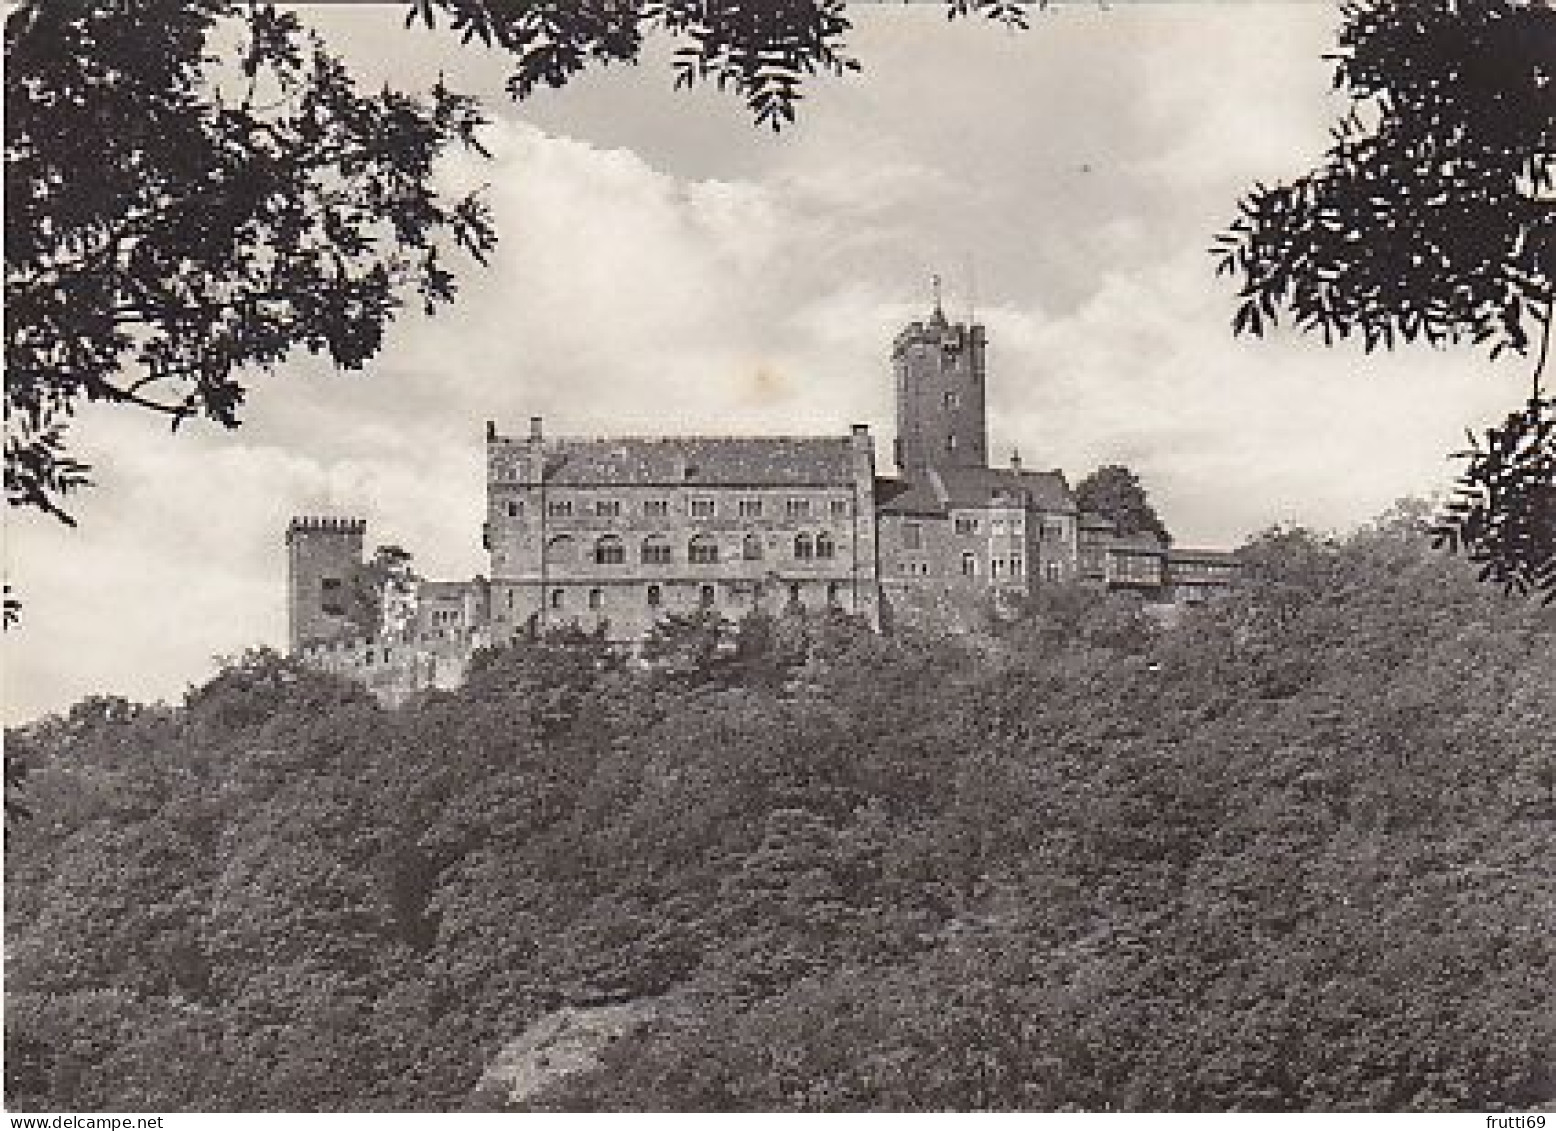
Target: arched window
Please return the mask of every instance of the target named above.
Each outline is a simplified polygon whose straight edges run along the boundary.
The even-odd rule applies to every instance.
[[[829,559],[835,555],[835,544],[829,533],[823,532],[817,535],[815,542],[815,554],[817,558]]]
[[[558,610],[564,608],[565,592],[562,588],[556,588],[551,591],[550,598],[550,607],[554,610]]]
[[[807,560],[814,556],[814,545],[810,534],[802,532],[795,536],[794,545],[794,555],[796,559]]]
[[[588,598],[588,605],[591,610],[599,610],[603,605],[603,590],[599,588],[593,588],[589,591]]]
[[[672,560],[671,544],[665,538],[655,535],[645,539],[641,547],[641,563],[652,565],[663,565],[670,564]]]
[[[650,584],[647,588],[646,600],[649,607],[658,608],[662,603],[662,594],[661,587],[656,584]]]
[[[625,550],[621,539],[614,535],[607,534],[600,537],[595,544],[594,555],[596,564],[607,565],[619,565],[625,563]]]
[[[977,573],[977,562],[976,555],[971,552],[964,552],[962,559],[962,572],[964,576],[975,576]]]
[[[744,560],[760,560],[762,556],[762,547],[761,540],[756,534],[748,534],[743,541],[742,553]]]
[[[717,542],[709,537],[700,535],[691,539],[688,546],[688,559],[693,564],[716,564],[719,560],[719,547]]]
[[[716,598],[716,591],[713,585],[705,584],[700,587],[699,599],[702,607],[706,608],[714,606]]]
[[[546,554],[548,562],[559,564],[568,564],[574,560],[575,548],[574,539],[567,535],[558,535],[550,540],[547,545]]]

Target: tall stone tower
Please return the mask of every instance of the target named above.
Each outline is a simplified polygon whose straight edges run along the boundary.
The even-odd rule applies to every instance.
[[[987,467],[987,431],[985,389],[985,329],[977,323],[948,323],[940,303],[937,282],[935,308],[928,321],[910,323],[896,337],[891,351],[895,376],[897,436],[894,461],[902,472],[912,474],[930,467]]]
[[[365,521],[353,518],[292,518],[287,530],[289,651],[295,655],[306,646],[350,634],[354,626],[350,618],[350,582],[353,571],[363,563]]]

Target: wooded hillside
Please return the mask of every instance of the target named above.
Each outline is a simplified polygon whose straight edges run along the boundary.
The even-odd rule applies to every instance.
[[[456,1109],[504,1102],[475,1083],[504,1044],[559,1007],[663,997],[679,1003],[533,1102],[561,1109],[1522,1109],[1556,1100],[1556,612],[1476,584],[1465,564],[1426,549],[1419,513],[1403,512],[1340,541],[1278,529],[1247,546],[1246,590],[1165,628],[1123,599],[1055,588],[1014,621],[966,638],[873,634],[843,621],[797,618],[755,623],[721,647],[719,626],[681,623],[656,641],[651,670],[622,667],[597,639],[571,634],[484,656],[466,687],[387,712],[354,687],[253,652],[169,709],[98,697],[8,736],[25,772],[6,845],[6,1096],[12,1110]]]

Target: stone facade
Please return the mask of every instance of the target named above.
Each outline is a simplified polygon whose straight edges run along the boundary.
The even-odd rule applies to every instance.
[[[615,640],[639,640],[661,616],[709,608],[735,619],[756,608],[779,611],[792,604],[837,607],[875,620],[877,578],[873,505],[873,440],[862,425],[843,437],[742,438],[550,438],[537,417],[525,438],[509,438],[488,427],[488,501],[485,540],[491,559],[492,630],[498,641],[527,630],[573,621],[590,628],[602,622]]]
[[[1075,581],[1136,592],[1158,602],[1195,603],[1227,590],[1236,581],[1237,563],[1228,553],[1171,548],[1146,535],[1121,535],[1108,518],[1081,513],[1063,472],[987,465],[986,334],[979,324],[949,324],[938,304],[929,319],[908,324],[891,346],[897,404],[896,477],[877,476],[873,439],[865,424],[837,436],[753,437],[551,437],[537,416],[523,435],[505,436],[490,422],[486,432],[487,505],[483,536],[490,576],[466,582],[419,581],[372,641],[358,638],[346,613],[343,589],[362,560],[364,524],[354,519],[295,519],[288,530],[290,648],[322,667],[360,679],[391,703],[419,689],[456,684],[475,648],[562,624],[601,626],[613,640],[632,645],[664,616],[709,609],[735,621],[754,610],[832,607],[856,614],[878,628],[892,615],[919,617],[1027,595],[1037,586]]]

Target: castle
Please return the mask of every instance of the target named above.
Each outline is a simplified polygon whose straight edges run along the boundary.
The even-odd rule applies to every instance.
[[[1135,591],[1155,601],[1196,604],[1234,584],[1238,565],[1229,553],[1172,548],[1148,534],[1123,534],[1104,516],[1081,512],[1062,471],[1028,471],[1014,455],[1007,467],[988,466],[985,332],[981,324],[948,322],[937,298],[931,317],[905,326],[891,345],[896,397],[895,476],[878,476],[872,434],[860,423],[844,435],[777,437],[552,437],[536,416],[523,436],[505,436],[487,424],[487,502],[484,540],[490,575],[467,582],[416,581],[372,631],[353,613],[351,588],[362,567],[365,523],[353,518],[294,518],[287,530],[289,649],[317,667],[352,676],[392,703],[416,690],[457,685],[474,650],[564,623],[606,627],[609,637],[630,645],[666,615],[713,609],[734,621],[754,610],[837,607],[879,626],[891,618],[956,618],[957,610],[1069,581]]]

